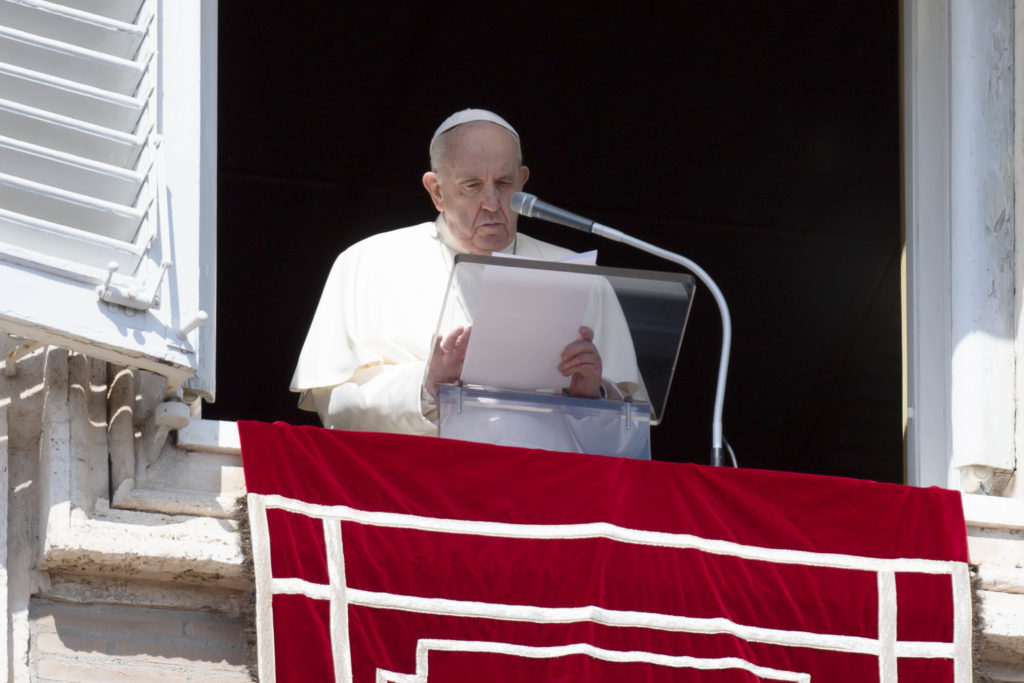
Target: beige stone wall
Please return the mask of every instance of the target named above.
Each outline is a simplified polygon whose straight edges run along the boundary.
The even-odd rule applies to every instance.
[[[136,683],[242,683],[250,680],[246,667],[247,653],[243,632],[244,626],[239,616],[192,610],[157,609],[137,606],[63,603],[40,599],[32,599],[29,612],[31,664],[33,679],[40,682],[112,683],[120,681]]]

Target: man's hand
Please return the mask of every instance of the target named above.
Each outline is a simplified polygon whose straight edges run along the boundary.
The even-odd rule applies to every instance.
[[[591,328],[584,326],[579,329],[580,339],[568,345],[563,351],[558,369],[563,376],[573,376],[568,391],[573,396],[591,398],[597,398],[601,397],[602,363],[600,355],[596,347],[593,343],[594,333]]]
[[[439,334],[436,338],[434,348],[425,382],[426,389],[432,396],[437,397],[437,384],[452,382],[460,377],[464,362],[470,334],[470,328],[465,328],[460,326],[449,333],[443,340]]]

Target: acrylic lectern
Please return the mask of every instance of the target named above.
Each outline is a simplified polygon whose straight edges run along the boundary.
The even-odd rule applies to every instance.
[[[459,381],[437,386],[439,436],[475,442],[650,459],[650,427],[664,419],[666,404],[695,290],[695,278],[687,274],[491,256],[458,255],[455,262],[436,332],[443,340],[450,331],[463,326],[471,331]],[[557,371],[562,349],[579,338],[579,327],[591,327],[602,362],[602,398],[579,398],[568,394],[570,379]]]

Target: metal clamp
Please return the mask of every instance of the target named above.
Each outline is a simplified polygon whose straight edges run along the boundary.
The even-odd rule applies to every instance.
[[[164,260],[161,264],[158,274],[149,293],[142,291],[141,287],[135,287],[127,288],[113,283],[113,275],[119,268],[119,264],[115,261],[108,262],[107,274],[102,285],[96,288],[97,295],[101,300],[111,304],[121,305],[130,310],[146,310],[154,305],[158,298],[161,283],[166,272],[172,265],[169,260]]]

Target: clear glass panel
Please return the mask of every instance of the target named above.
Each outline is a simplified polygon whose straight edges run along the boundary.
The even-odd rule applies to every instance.
[[[459,255],[456,261],[436,332],[444,338],[461,325],[471,330],[461,381],[467,386],[533,392],[539,395],[560,394],[570,381],[556,371],[563,348],[579,338],[579,326],[588,326],[594,331],[594,343],[601,355],[607,398],[631,398],[634,402],[651,404],[651,424],[657,424],[665,413],[666,403],[695,289],[694,277],[686,274],[545,262],[514,258]]]

